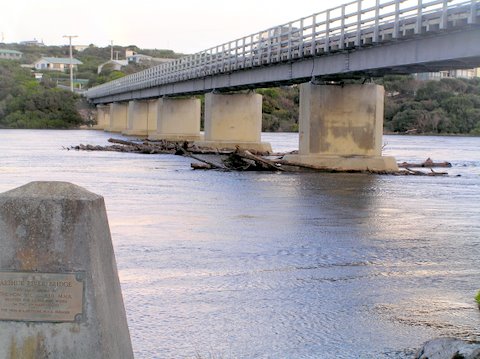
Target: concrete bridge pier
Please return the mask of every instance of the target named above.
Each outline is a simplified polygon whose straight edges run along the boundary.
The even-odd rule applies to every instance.
[[[127,121],[127,125],[126,129],[121,133],[125,135],[140,136],[148,136],[148,118],[149,112],[148,105],[148,101],[142,101],[134,100],[128,102]]]
[[[128,103],[118,102],[110,104],[110,126],[107,128],[105,128],[105,131],[112,132],[123,132],[127,127]]]
[[[291,155],[285,156],[285,160],[339,170],[356,170],[397,171],[398,167],[394,158],[381,156],[382,145],[384,106],[384,87],[373,84],[356,84],[340,86],[328,85],[316,85],[309,83],[300,84],[299,151],[298,155]]]
[[[237,145],[239,148],[264,152],[272,152],[270,143],[261,143],[262,107],[262,96],[252,92],[247,93],[239,93],[221,94],[209,93],[205,95],[205,140],[196,144],[214,148],[224,148],[235,149]]]
[[[200,139],[200,124],[201,104],[199,99],[193,98],[160,98],[152,102],[152,110],[155,114],[156,122],[156,131],[149,134],[149,139],[154,140],[158,140],[163,139],[173,141],[194,141]]]
[[[96,116],[97,124],[92,127],[93,129],[102,130],[109,127],[110,125],[110,107],[107,105],[97,105],[96,108]]]
[[[147,117],[148,115],[147,124],[147,134],[148,138],[151,135],[155,134],[157,130],[157,120],[158,116],[157,105],[157,99],[153,100],[147,100],[148,108],[148,112]]]

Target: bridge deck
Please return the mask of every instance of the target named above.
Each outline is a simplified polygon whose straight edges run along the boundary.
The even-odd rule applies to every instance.
[[[475,67],[480,65],[480,49],[477,42],[480,37],[480,4],[478,0],[463,1],[451,0],[412,1],[408,0],[360,0],[223,44],[210,49],[163,64],[90,89],[86,96],[95,103],[101,103],[175,95],[197,94],[215,90],[232,90],[298,83],[316,77],[328,79],[339,77],[368,76],[380,76],[390,73],[406,73],[436,71],[446,69]]]

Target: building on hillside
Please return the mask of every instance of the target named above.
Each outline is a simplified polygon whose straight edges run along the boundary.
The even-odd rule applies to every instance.
[[[31,46],[36,46],[43,47],[47,46],[43,43],[43,39],[42,41],[39,41],[34,38],[33,40],[29,40],[20,42],[20,45]]]
[[[73,45],[73,49],[76,51],[81,52],[90,47],[88,46],[90,45]]]
[[[113,70],[120,71],[122,67],[127,66],[128,64],[128,60],[110,60],[98,66],[97,70],[97,74],[100,74],[105,66],[111,66]]]
[[[132,50],[126,50],[125,54],[126,60],[127,58],[128,63],[135,63],[137,64],[144,63],[152,65],[152,66],[170,62],[175,60],[176,59],[166,58],[159,58],[146,55],[142,54],[139,54]]]
[[[153,57],[146,55],[134,53],[132,54],[127,56],[127,59],[129,63],[134,63],[151,62],[153,58]]]
[[[457,78],[472,79],[479,76],[480,72],[478,68],[476,69],[460,69],[443,71],[435,72],[420,73],[414,74],[415,78],[420,81],[435,80],[439,80],[445,78]]]
[[[17,60],[21,59],[23,55],[23,53],[19,51],[13,50],[4,49],[0,49],[0,59]]]
[[[458,70],[453,70],[449,71],[450,75],[450,77],[459,78],[472,79],[476,77],[477,76],[477,72],[476,69],[456,69]]]
[[[69,69],[70,65],[70,58],[43,57],[34,63],[35,70],[63,71]],[[84,64],[77,59],[73,58],[72,61],[73,69],[77,69],[78,65]]]

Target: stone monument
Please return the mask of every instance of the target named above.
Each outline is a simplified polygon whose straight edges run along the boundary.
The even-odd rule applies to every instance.
[[[0,359],[90,358],[107,359],[133,358],[132,348],[103,197],[72,184],[63,182],[33,182],[0,195]]]

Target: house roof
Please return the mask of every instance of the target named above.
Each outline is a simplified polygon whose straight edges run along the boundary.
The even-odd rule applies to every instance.
[[[41,59],[36,62],[38,62],[43,60],[49,63],[60,64],[70,65],[70,58],[65,58],[47,57],[42,57]],[[83,64],[82,62],[77,59],[73,58],[72,60],[72,64],[75,65],[79,65]]]
[[[22,54],[22,52],[14,50],[2,49],[0,49],[1,54],[2,53],[13,54]]]

